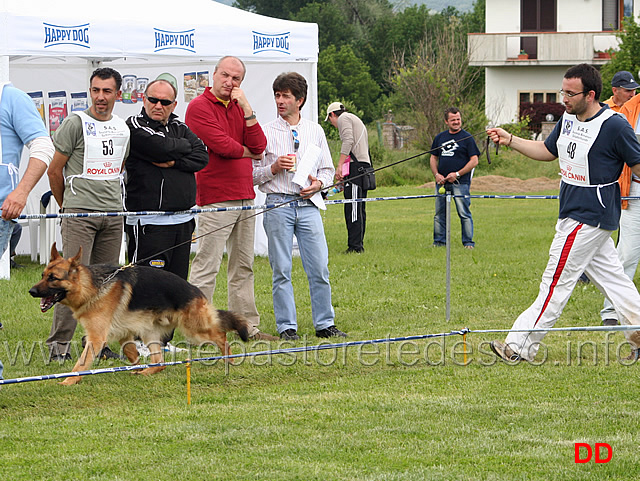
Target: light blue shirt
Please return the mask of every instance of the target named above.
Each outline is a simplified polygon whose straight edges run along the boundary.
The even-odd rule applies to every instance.
[[[0,167],[0,201],[4,200],[17,185],[19,180],[18,170],[24,145],[38,137],[49,136],[46,127],[31,98],[25,93],[9,84],[4,86],[0,103],[0,130],[2,146],[2,161]],[[7,164],[12,164],[12,168]]]

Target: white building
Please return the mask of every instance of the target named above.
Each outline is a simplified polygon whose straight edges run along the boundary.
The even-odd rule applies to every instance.
[[[618,40],[613,31],[619,29],[622,17],[632,15],[637,16],[640,11],[640,0],[540,0],[486,0],[485,34],[469,34],[468,39],[470,65],[486,67],[486,115],[495,125],[517,120],[519,104],[526,101],[561,102],[559,92],[564,72],[572,65],[587,63],[597,66],[605,64],[608,60],[599,57],[610,48],[617,49]],[[522,50],[528,54],[528,59],[518,58]]]

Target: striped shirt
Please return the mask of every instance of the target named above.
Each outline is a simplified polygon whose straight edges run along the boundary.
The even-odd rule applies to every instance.
[[[333,184],[335,170],[324,132],[321,126],[311,121],[301,118],[297,126],[293,126],[279,116],[278,118],[262,127],[267,140],[267,146],[262,159],[253,161],[253,185],[259,185],[259,189],[266,194],[277,193],[296,195],[300,193],[300,187],[292,182],[294,174],[283,170],[274,175],[271,170],[271,165],[276,162],[278,157],[294,153],[294,138],[292,130],[296,130],[298,134],[299,146],[297,153],[298,158],[302,158],[308,145],[317,145],[322,152],[317,168],[317,172],[312,174],[326,186]]]

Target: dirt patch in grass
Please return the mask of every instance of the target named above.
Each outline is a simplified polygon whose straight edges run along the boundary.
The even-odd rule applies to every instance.
[[[521,179],[492,175],[473,178],[470,189],[471,193],[478,192],[505,193],[524,193],[545,191],[552,190],[559,190],[560,178],[554,179],[543,177],[524,180]],[[421,186],[421,188],[432,190],[436,187],[434,182],[430,182]]]

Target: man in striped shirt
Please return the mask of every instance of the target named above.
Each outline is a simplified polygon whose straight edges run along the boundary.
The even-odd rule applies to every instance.
[[[296,309],[291,279],[293,236],[297,238],[303,266],[309,282],[313,322],[317,337],[347,337],[334,324],[335,313],[331,301],[331,287],[329,282],[328,251],[322,220],[318,207],[310,200],[311,196],[333,182],[335,171],[324,132],[318,124],[302,118],[300,112],[307,98],[307,82],[299,73],[291,72],[279,75],[272,85],[279,117],[264,127],[267,144],[263,159],[254,160],[253,181],[267,196],[267,204],[285,204],[280,207],[265,212],[263,221],[268,240],[269,261],[273,271],[272,295],[277,328],[281,338],[287,340],[298,340]],[[314,162],[308,182],[302,187],[293,182],[296,162],[303,159],[305,163]]]

